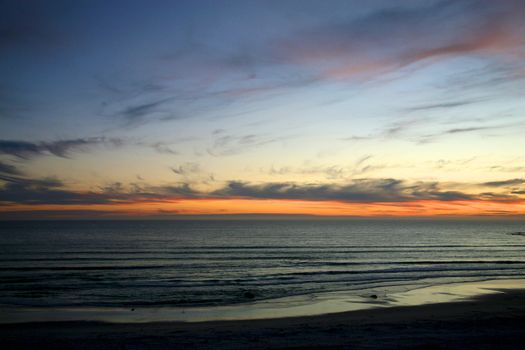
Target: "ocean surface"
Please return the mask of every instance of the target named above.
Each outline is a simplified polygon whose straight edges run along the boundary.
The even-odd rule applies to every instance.
[[[317,295],[321,293],[345,291],[357,295],[384,293],[408,286],[495,279],[525,278],[525,221],[471,220],[255,220],[219,221],[56,221],[0,222],[0,306],[19,307],[124,307],[128,308],[151,307],[219,307],[296,296]]]

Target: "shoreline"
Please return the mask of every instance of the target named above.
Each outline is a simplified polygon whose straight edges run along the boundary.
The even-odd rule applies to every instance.
[[[41,322],[0,325],[0,336],[8,348],[85,348],[180,348],[203,349],[212,347],[216,349],[267,348],[345,348],[349,347],[379,349],[402,347],[407,348],[489,348],[512,349],[520,347],[525,339],[525,289],[501,289],[492,294],[480,295],[469,300],[412,306],[398,306],[320,315],[271,319],[195,322],[113,323],[79,321],[71,322]]]
[[[39,322],[78,322],[76,321],[115,323],[123,324],[130,323],[140,324],[158,322],[202,322],[292,318],[293,317],[322,316],[328,314],[404,306],[412,306],[463,301],[483,295],[498,293],[502,289],[525,289],[525,279],[501,279],[464,282],[453,282],[437,284],[426,284],[422,283],[395,287],[399,289],[393,293],[376,290],[369,290],[366,295],[363,291],[359,293],[343,291],[312,295],[305,295],[258,301],[250,303],[215,307],[158,307],[154,308],[142,307],[131,308],[113,307],[20,307],[8,306],[0,307],[0,324]]]

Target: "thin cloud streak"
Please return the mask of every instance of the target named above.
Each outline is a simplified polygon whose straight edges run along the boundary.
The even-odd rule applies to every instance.
[[[515,186],[525,184],[525,179],[517,178],[516,179],[512,179],[499,181],[495,181],[482,183],[483,186],[494,187],[500,187]]]
[[[122,144],[122,140],[114,138],[98,137],[92,137],[88,138],[83,138],[63,140],[48,142],[33,142],[13,140],[0,140],[0,154],[8,155],[27,160],[38,156],[51,155],[64,158],[68,158],[71,152],[76,151],[84,151],[86,148],[97,145],[102,145],[114,147],[120,146]]]

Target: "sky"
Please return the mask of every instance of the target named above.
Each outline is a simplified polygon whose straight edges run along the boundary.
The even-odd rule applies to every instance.
[[[197,215],[272,214],[332,216],[525,216],[525,2],[521,0],[482,0],[226,1],[76,1],[0,0],[0,219],[89,218],[173,218]]]

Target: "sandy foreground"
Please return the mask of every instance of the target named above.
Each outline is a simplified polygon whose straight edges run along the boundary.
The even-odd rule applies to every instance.
[[[0,325],[0,338],[3,349],[143,349],[151,348],[170,349],[289,349],[300,348],[319,349],[323,348],[352,349],[525,349],[525,289],[507,290],[494,294],[482,295],[466,301],[362,310],[314,316],[272,319],[202,322],[191,323],[179,322],[135,323],[68,322],[44,322]]]

